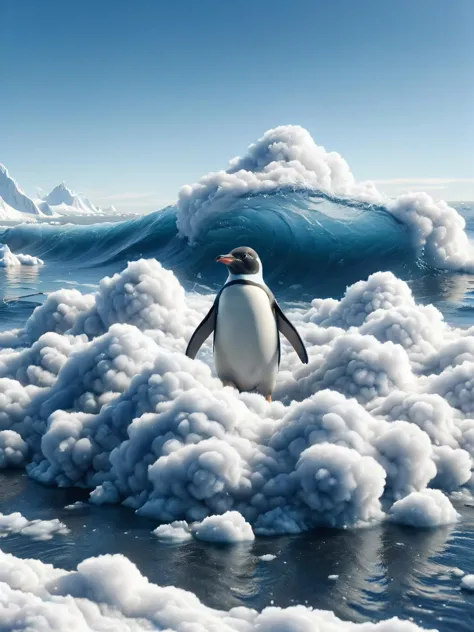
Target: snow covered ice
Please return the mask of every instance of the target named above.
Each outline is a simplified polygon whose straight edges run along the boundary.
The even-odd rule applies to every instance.
[[[102,281],[97,294],[83,295],[75,289],[54,292],[34,312],[23,329],[1,334],[0,375],[0,467],[25,466],[30,476],[49,485],[90,487],[92,503],[121,503],[163,525],[177,521],[208,524],[209,517],[232,512],[236,532],[260,535],[303,532],[317,525],[344,527],[378,522],[388,518],[414,526],[433,526],[457,520],[448,494],[471,487],[471,470],[474,451],[474,397],[470,382],[474,368],[473,331],[449,327],[435,308],[417,305],[407,285],[386,271],[351,286],[341,300],[315,299],[309,308],[295,308],[289,312],[309,349],[310,363],[303,367],[285,340],[275,402],[268,404],[262,397],[223,386],[213,373],[209,341],[195,361],[183,356],[190,335],[211,304],[212,296],[186,294],[173,273],[152,259],[132,262],[124,271]]]

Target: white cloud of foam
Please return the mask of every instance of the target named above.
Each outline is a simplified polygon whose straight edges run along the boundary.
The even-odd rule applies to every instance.
[[[171,523],[159,525],[153,532],[156,537],[162,540],[177,541],[184,541],[192,539],[192,535],[190,525],[185,521],[175,521]]]
[[[174,275],[155,261],[136,261],[112,278],[103,280],[94,296],[67,289],[50,295],[44,305],[36,309],[23,329],[0,336],[0,462],[3,468],[25,464],[29,475],[48,484],[90,487],[92,503],[121,503],[162,523],[202,523],[209,517],[237,511],[257,535],[301,532],[319,524],[345,526],[381,520],[394,502],[431,488],[442,494],[472,489],[471,472],[474,454],[474,406],[469,386],[474,367],[474,332],[449,327],[435,308],[416,305],[408,286],[390,273],[377,273],[349,288],[341,301],[315,299],[310,306],[289,311],[307,346],[311,362],[303,367],[287,343],[282,341],[282,365],[272,405],[261,397],[222,386],[212,369],[210,342],[195,361],[184,356],[187,341],[212,302],[212,297],[186,294]],[[431,520],[432,505],[419,502],[419,511]],[[164,537],[173,531],[174,525],[156,533]]]
[[[59,632],[98,630],[113,630],[117,632],[138,632],[158,629],[173,632],[186,632],[190,630],[214,630],[222,632],[262,632],[316,630],[323,632],[379,632],[418,632],[422,630],[415,623],[394,618],[376,623],[355,623],[339,619],[332,611],[314,610],[301,605],[286,608],[268,607],[260,612],[244,606],[227,611],[208,608],[193,593],[171,586],[164,587],[150,583],[127,558],[121,555],[109,555],[83,560],[74,571],[65,571],[36,560],[22,559],[0,552],[0,627],[6,630],[47,632],[53,629]]]
[[[5,537],[10,534],[18,534],[26,536],[36,540],[48,540],[57,534],[64,535],[69,533],[69,529],[57,519],[49,520],[27,520],[19,511],[11,514],[4,514],[0,513],[0,537]]]
[[[461,587],[466,590],[470,592],[474,592],[474,575],[472,574],[468,574],[463,577],[461,581]]]
[[[20,253],[16,254],[12,253],[8,245],[4,244],[0,244],[0,267],[25,266],[37,266],[45,264],[42,259],[29,255]]]
[[[395,502],[390,511],[390,516],[393,521],[413,527],[434,527],[456,522],[460,517],[452,505],[447,497],[438,490],[432,489],[423,489],[425,490],[411,493],[404,498]]]
[[[26,443],[17,432],[10,430],[2,430],[0,433],[0,469],[10,468],[23,466],[25,464],[28,448]]]
[[[230,511],[220,515],[215,515],[207,517],[193,529],[193,534],[196,539],[209,542],[228,543],[235,543],[255,540],[255,537],[252,528],[245,520],[242,515],[235,511]]]

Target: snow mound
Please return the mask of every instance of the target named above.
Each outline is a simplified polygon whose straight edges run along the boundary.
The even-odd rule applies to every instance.
[[[444,269],[474,271],[474,250],[465,231],[465,221],[456,210],[443,201],[436,201],[425,193],[410,193],[392,200],[378,191],[372,182],[357,182],[346,161],[337,152],[327,152],[325,148],[317,145],[307,130],[299,126],[287,125],[268,130],[257,142],[249,146],[245,155],[231,160],[227,169],[205,175],[196,184],[183,186],[179,193],[177,219],[178,233],[192,244],[205,228],[208,218],[229,211],[233,198],[260,193],[272,193],[283,187],[315,190],[330,195],[381,205],[408,228],[415,248],[430,264]]]
[[[12,253],[9,247],[5,244],[0,244],[0,267],[21,266],[21,265],[32,266],[37,266],[45,264],[41,259],[30,255],[22,254],[16,254]]]
[[[425,489],[418,492],[412,492],[404,498],[394,503],[390,511],[391,519],[395,522],[415,527],[433,527],[453,523],[457,521],[460,516],[456,511],[447,497],[438,490],[434,489]]]
[[[269,607],[260,612],[243,606],[226,611],[206,607],[193,593],[171,586],[163,587],[150,583],[128,559],[121,555],[107,555],[83,560],[74,571],[62,570],[36,560],[18,558],[0,551],[0,602],[6,605],[0,609],[0,628],[7,630],[25,631],[29,630],[67,632],[73,630],[113,630],[117,632],[143,631],[155,629],[179,632],[185,632],[191,629],[248,632],[260,632],[316,630],[323,632],[364,632],[370,628],[370,632],[418,632],[422,630],[415,623],[394,618],[377,623],[355,623],[340,620],[332,611],[314,610],[301,605],[287,608]]]
[[[49,485],[89,487],[91,503],[122,503],[140,514],[165,524],[186,521],[191,531],[210,517],[236,512],[255,534],[299,533],[319,525],[346,527],[383,520],[386,515],[405,522],[415,514],[419,524],[442,524],[456,515],[445,494],[471,489],[474,448],[474,391],[468,387],[474,370],[474,332],[448,326],[435,308],[417,305],[407,285],[390,273],[379,272],[349,288],[341,301],[315,299],[310,306],[286,310],[307,345],[310,361],[304,366],[283,339],[281,369],[271,405],[257,394],[241,393],[223,385],[214,375],[211,340],[204,347],[195,361],[183,355],[194,329],[209,309],[213,297],[186,293],[173,273],[154,261],[139,260],[129,264],[121,273],[102,280],[96,293],[84,295],[76,290],[55,291],[32,314],[22,330],[0,333],[0,461],[2,468],[24,464],[30,476]],[[165,538],[177,525],[156,532]]]
[[[17,534],[24,535],[36,540],[48,540],[53,538],[53,536],[58,534],[65,535],[69,533],[69,529],[57,519],[49,520],[27,520],[19,511],[11,514],[4,514],[0,513],[0,537],[5,537],[10,534]]]

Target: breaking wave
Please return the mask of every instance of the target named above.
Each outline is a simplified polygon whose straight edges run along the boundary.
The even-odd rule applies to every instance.
[[[382,206],[334,197],[310,191],[293,191],[283,187],[270,194],[260,193],[230,199],[224,213],[210,215],[203,223],[200,236],[191,244],[179,235],[176,223],[177,208],[170,207],[146,216],[118,223],[68,226],[67,231],[63,226],[43,224],[14,226],[0,233],[0,240],[16,252],[25,251],[49,263],[67,260],[69,266],[86,267],[125,262],[143,257],[155,256],[166,267],[173,269],[182,280],[207,282],[212,285],[223,280],[215,265],[216,255],[243,243],[255,248],[263,260],[268,281],[277,280],[288,287],[295,285],[308,289],[320,288],[326,278],[331,285],[339,276],[347,284],[380,268],[396,270],[417,265],[415,251],[409,239],[406,227]]]
[[[181,187],[176,205],[143,217],[123,222],[84,226],[20,225],[0,232],[1,241],[17,252],[25,251],[49,262],[61,260],[77,266],[98,266],[152,256],[177,273],[181,280],[215,282],[217,273],[213,264],[216,254],[239,245],[253,246],[262,257],[268,280],[324,293],[324,280],[329,277],[331,286],[339,281],[346,285],[382,268],[398,272],[423,266],[452,271],[474,272],[474,248],[466,235],[464,218],[444,201],[436,201],[425,193],[411,193],[392,199],[382,194],[369,182],[358,183],[343,158],[338,154],[317,146],[307,131],[298,126],[282,126],[269,131],[249,148],[245,156],[231,160],[227,170],[208,174],[194,184]]]

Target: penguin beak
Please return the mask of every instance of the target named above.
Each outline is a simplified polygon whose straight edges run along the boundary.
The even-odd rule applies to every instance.
[[[221,255],[217,257],[216,261],[222,263],[226,265],[230,265],[232,263],[236,260],[231,254],[227,254],[225,255]]]

